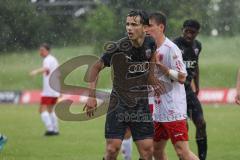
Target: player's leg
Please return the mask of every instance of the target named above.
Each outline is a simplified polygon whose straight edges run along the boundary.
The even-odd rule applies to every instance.
[[[151,118],[151,114],[148,115],[150,115],[149,120],[148,122],[141,121],[137,122],[131,122],[129,126],[130,127],[133,139],[137,146],[138,151],[140,156],[140,159],[148,160],[152,160],[153,150],[153,139],[154,129],[152,120],[150,120]]]
[[[53,128],[53,130],[55,134],[56,135],[60,134],[59,133],[59,130],[58,119],[55,113],[54,109],[56,102],[57,104],[57,100],[58,98],[56,97],[51,97],[51,102],[49,104],[48,108],[47,108],[49,113]]]
[[[51,120],[50,115],[47,108],[48,108],[48,99],[47,97],[43,97],[42,96],[40,105],[39,110],[39,112],[41,116],[42,121],[44,124],[46,128],[46,132],[45,135],[47,135],[53,132],[53,128]]]
[[[2,150],[7,141],[7,137],[4,135],[0,134],[0,152]]]
[[[162,122],[154,122],[154,148],[153,155],[155,160],[168,160],[167,155],[165,151],[165,146],[166,148],[167,141],[169,138],[169,136]]]
[[[167,155],[165,151],[166,143],[167,145],[167,140],[161,140],[157,142],[156,141],[152,142],[154,143],[154,150],[153,152],[154,160],[168,160]]]
[[[188,131],[187,129],[186,120],[177,120],[179,121],[167,122],[169,123],[164,123],[164,125],[170,137],[175,150],[178,157],[182,160],[199,160],[199,158],[193,153],[191,151],[188,144]]]
[[[149,137],[150,138],[146,138],[141,140],[136,140],[135,142],[137,146],[138,151],[140,156],[140,159],[145,160],[152,160],[153,150],[153,139]]]
[[[54,111],[54,107],[56,106],[52,105],[50,106],[48,106],[48,110],[52,124],[53,128],[53,130],[57,136],[59,134],[59,130],[58,119]]]
[[[125,108],[121,106],[120,105],[117,101],[116,97],[113,97],[112,95],[110,102],[108,112],[106,117],[105,128],[106,148],[104,160],[116,160],[120,149],[121,147],[122,141],[126,132],[127,127],[127,123],[125,122],[123,118],[124,118]]]
[[[196,95],[196,94],[193,93],[190,97],[192,98],[190,99],[188,104],[190,105],[191,111],[190,117],[192,120],[196,128],[196,141],[198,148],[198,153],[200,160],[205,160],[207,155],[207,139],[206,126],[206,122],[204,118],[203,112],[201,104],[198,99]]]
[[[140,159],[148,160],[152,160],[153,152],[153,145],[154,127],[152,117],[152,115],[148,106],[148,99],[142,99],[136,107],[130,109],[129,111],[132,118],[135,118],[129,123],[129,127],[131,131],[133,140],[136,143],[137,147],[140,157]]]
[[[132,143],[131,132],[129,128],[127,128],[124,138],[124,139],[121,146],[121,151],[124,158],[124,160],[131,160],[132,154]]]
[[[116,160],[122,143],[122,140],[120,139],[107,139],[106,142],[106,148],[104,160]]]
[[[174,144],[174,148],[176,152],[178,157],[182,160],[199,160],[199,158],[190,150],[189,146],[188,141],[178,141]]]

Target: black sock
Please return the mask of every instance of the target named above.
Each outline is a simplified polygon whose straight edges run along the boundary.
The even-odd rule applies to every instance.
[[[198,152],[199,158],[201,160],[205,160],[207,155],[207,137],[204,137],[204,138],[197,140],[196,140],[198,148]]]

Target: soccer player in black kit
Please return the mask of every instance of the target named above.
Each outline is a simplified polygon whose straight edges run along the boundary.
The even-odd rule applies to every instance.
[[[185,83],[185,87],[187,100],[187,112],[189,117],[190,117],[194,124],[196,128],[196,140],[198,148],[198,153],[200,160],[205,160],[207,155],[207,143],[206,124],[203,113],[202,107],[197,97],[199,90],[199,65],[198,63],[199,55],[202,49],[201,43],[197,40],[196,39],[200,29],[200,25],[198,21],[190,19],[186,20],[183,24],[183,34],[182,36],[175,39],[174,42],[180,49],[182,52],[183,60],[186,66],[187,71],[188,75]]]
[[[149,107],[148,106],[148,84],[155,84],[155,80],[153,74],[153,67],[150,63],[154,54],[155,54],[156,46],[155,42],[153,38],[145,35],[145,30],[149,23],[147,14],[144,11],[134,10],[129,12],[126,18],[126,29],[128,36],[119,40],[114,46],[114,44],[107,47],[106,52],[90,69],[90,78],[91,80],[88,100],[84,108],[87,112],[88,116],[93,116],[97,104],[96,99],[95,90],[98,76],[100,71],[106,67],[112,67],[113,71],[113,88],[110,97],[109,107],[107,113],[105,127],[106,148],[104,160],[116,160],[127,128],[129,127],[131,131],[133,139],[137,146],[140,156],[140,160],[152,160],[153,145],[153,141],[152,139],[154,130]],[[159,91],[156,87],[154,91]]]

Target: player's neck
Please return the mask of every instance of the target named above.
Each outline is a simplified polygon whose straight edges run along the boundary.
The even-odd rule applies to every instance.
[[[143,36],[135,40],[131,40],[133,46],[137,48],[141,47],[145,39],[145,35],[143,35]]]
[[[166,38],[164,34],[162,34],[162,36],[161,34],[157,40],[156,38],[156,43],[158,48],[163,44]]]
[[[50,53],[43,55],[43,58],[46,58],[49,54]]]

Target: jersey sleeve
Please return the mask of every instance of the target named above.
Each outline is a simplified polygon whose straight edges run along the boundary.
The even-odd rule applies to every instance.
[[[172,69],[179,72],[183,73],[187,75],[187,73],[185,65],[183,62],[183,60],[182,55],[180,49],[176,46],[172,48],[171,47],[170,55],[171,69]]]
[[[147,36],[147,42],[146,46],[147,52],[149,50],[150,52],[151,53],[147,53],[148,61],[149,60],[150,60],[156,51],[157,47],[156,43],[153,37],[149,36]],[[149,57],[148,54],[150,55]]]
[[[105,67],[110,67],[111,65],[111,60],[113,53],[103,53],[101,57],[102,62],[103,62]]]
[[[45,60],[44,58],[43,64],[43,68],[45,68],[49,70],[51,69],[51,59],[47,58]]]
[[[173,44],[174,43],[178,46],[180,46],[180,40],[179,39],[181,38],[176,38],[173,40]]]

